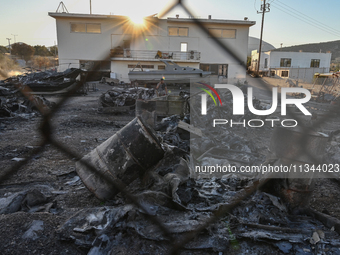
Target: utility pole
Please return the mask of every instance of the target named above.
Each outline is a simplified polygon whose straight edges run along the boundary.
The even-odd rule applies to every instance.
[[[6,38],[8,40],[9,46],[10,54],[11,56],[11,46],[10,42],[11,38]]]
[[[56,41],[54,41],[54,47],[55,45],[54,50],[54,56],[56,59],[56,54],[57,56],[56,51]]]
[[[14,36],[14,43],[16,43],[16,36],[17,36],[19,35],[10,34]]]
[[[263,31],[264,19],[265,13],[270,11],[270,5],[268,2],[266,5],[266,0],[263,0],[263,4],[261,6],[261,12],[256,12],[259,13],[257,14],[262,13],[262,17],[261,30],[260,41],[259,50],[259,54],[257,66],[257,73],[256,71],[257,76],[259,75],[260,63],[261,58],[262,42]]]
[[[92,14],[92,7],[91,0],[90,1],[90,14]]]

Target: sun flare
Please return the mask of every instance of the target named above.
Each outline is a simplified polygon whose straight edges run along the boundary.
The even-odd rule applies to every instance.
[[[129,17],[132,22],[136,25],[144,25],[144,17],[139,15],[134,15]]]

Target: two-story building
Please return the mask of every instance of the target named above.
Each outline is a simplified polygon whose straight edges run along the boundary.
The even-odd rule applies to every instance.
[[[315,73],[328,73],[330,69],[331,53],[300,52],[269,51],[261,53],[260,64],[259,69],[261,73],[267,76],[279,78],[287,78],[299,80],[303,82],[312,83]],[[252,52],[252,56],[250,70],[255,72],[257,68],[259,54],[256,49]]]
[[[242,65],[246,63],[247,56],[249,27],[255,24],[255,22],[246,20],[223,20],[211,19],[211,15],[206,19],[198,19],[209,30],[209,35],[203,32],[195,23],[193,19],[178,17],[174,18],[160,19],[156,17],[146,17],[142,24],[136,24],[128,16],[105,15],[61,13],[55,12],[48,15],[56,19],[60,71],[64,70],[70,67],[78,67],[89,69],[96,63],[100,63],[100,70],[110,72],[112,77],[116,76],[120,81],[129,82],[128,72],[137,66],[147,70],[163,70],[165,65],[158,58],[171,59],[179,65],[197,68],[212,72],[212,75],[227,79],[228,82],[245,81],[245,69]],[[242,59],[242,63],[236,60],[214,42],[213,37],[218,38]]]

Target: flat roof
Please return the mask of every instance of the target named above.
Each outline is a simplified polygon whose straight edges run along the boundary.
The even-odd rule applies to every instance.
[[[271,54],[275,53],[279,54],[296,53],[301,55],[304,54],[333,54],[330,52],[315,52],[299,51],[282,51],[278,48],[276,49],[271,50],[264,52],[262,50],[262,53],[267,53]]]
[[[255,25],[256,21],[240,20],[233,20],[211,19],[204,19],[182,18],[168,18],[166,19],[159,19],[160,20],[166,20],[170,22],[193,22],[197,21],[205,23],[231,24],[234,25],[243,25],[250,26]],[[127,16],[117,15],[113,15],[91,14],[84,14],[60,12],[49,12],[48,15],[54,18],[76,18],[97,19],[126,19],[130,18]],[[159,18],[155,17],[152,17],[155,15],[152,15],[145,18],[152,18],[157,19]]]
[[[251,26],[256,24],[256,22],[255,21],[243,20],[232,20],[214,19],[202,19],[200,18],[196,19],[192,18],[167,18],[168,21],[177,22],[194,22],[198,21],[204,23],[214,23],[238,25],[246,25]]]
[[[92,14],[85,14],[71,13],[61,12],[63,13],[55,12],[48,12],[48,15],[54,18],[82,18],[101,19],[124,19],[128,18],[127,16],[113,15]]]

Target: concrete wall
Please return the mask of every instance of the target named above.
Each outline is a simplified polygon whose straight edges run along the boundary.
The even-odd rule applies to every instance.
[[[313,78],[315,73],[328,73],[330,69],[331,53],[321,53],[299,52],[291,52],[271,51],[261,53],[260,67],[260,71],[267,72],[267,75],[271,77],[296,79],[302,82],[310,83],[313,82]],[[257,51],[252,51],[252,60],[250,70],[255,71],[258,59],[258,55]],[[291,67],[280,67],[281,58],[291,58]],[[313,59],[320,59],[320,64],[319,68],[310,68],[312,58]],[[288,77],[282,77],[282,71],[288,71]],[[267,67],[265,67],[265,61],[266,57],[268,60]]]
[[[268,71],[270,67],[270,52],[262,52],[260,62],[259,70],[262,71]],[[253,50],[255,51],[252,51],[251,60],[251,64],[250,69],[251,71],[255,71],[257,70],[257,66],[259,54],[258,54],[257,50]],[[265,59],[267,59],[267,67],[265,67]]]
[[[159,61],[127,61],[122,60],[118,61],[111,61],[111,71],[116,73],[118,79],[127,83],[131,82],[130,81],[128,76],[128,72],[132,70],[134,68],[128,68],[128,65],[132,65],[136,66],[139,62],[140,65],[154,65],[154,69],[152,70],[158,70],[158,66],[164,66],[164,63],[163,63]],[[199,68],[199,64],[197,63],[177,62],[176,62],[178,65],[183,66],[188,66],[194,68]],[[138,70],[140,69],[136,69],[134,70]],[[161,77],[162,76],[158,77],[161,78]]]
[[[330,67],[331,57],[331,53],[321,53],[299,52],[287,52],[274,51],[270,52],[270,60],[269,65],[271,68],[275,68],[280,67],[280,59],[283,58],[291,58],[291,67],[298,68],[310,68],[311,60],[314,59],[320,59],[320,64],[319,68]]]
[[[314,79],[314,74],[317,73],[328,73],[329,71],[329,66],[328,68],[324,67],[326,68],[274,68],[270,70],[275,73],[275,75],[270,77],[277,78],[282,78],[287,79],[287,78],[295,80],[299,80],[299,82],[308,83],[313,83]],[[281,77],[281,72],[284,71],[288,71],[288,77]]]
[[[112,21],[109,19],[103,19],[63,18],[57,18],[57,29],[58,49],[60,70],[62,71],[70,67],[79,67],[79,60],[104,60],[108,56],[111,45],[111,33],[116,32],[118,28],[112,25]],[[101,34],[81,33],[71,33],[70,23],[101,23]]]

